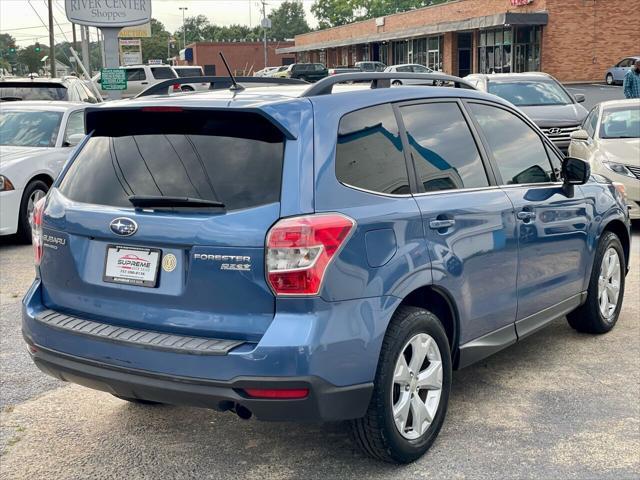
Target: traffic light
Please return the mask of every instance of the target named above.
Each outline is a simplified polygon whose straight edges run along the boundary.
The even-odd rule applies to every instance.
[[[9,49],[9,53],[14,54],[16,53],[16,46],[14,45],[10,45]]]
[[[37,41],[35,44],[35,49],[34,47],[35,52],[40,52],[41,50],[40,45]]]

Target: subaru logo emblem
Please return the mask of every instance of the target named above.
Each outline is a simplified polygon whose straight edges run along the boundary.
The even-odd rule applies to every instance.
[[[138,227],[137,223],[131,219],[124,217],[118,217],[111,221],[110,225],[109,225],[112,232],[118,235],[125,236],[131,236],[137,231]]]

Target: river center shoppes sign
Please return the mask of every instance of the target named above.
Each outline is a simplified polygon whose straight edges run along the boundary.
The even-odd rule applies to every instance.
[[[67,17],[71,22],[83,25],[99,27],[111,27],[118,28],[143,24],[150,21],[151,17],[151,0],[65,0],[65,10]]]

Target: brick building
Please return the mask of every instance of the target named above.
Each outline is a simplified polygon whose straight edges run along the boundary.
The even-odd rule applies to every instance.
[[[464,76],[470,73],[513,72],[540,70],[552,74],[562,81],[602,81],[607,68],[626,56],[640,54],[640,37],[637,33],[637,21],[640,15],[640,0],[459,0],[296,36],[295,46],[278,49],[278,53],[296,55],[298,61],[322,62],[328,66],[351,65],[360,60],[377,60],[387,64],[418,63],[455,75]]]
[[[230,67],[235,75],[250,75],[264,67],[264,50],[262,42],[197,42],[188,45],[184,52],[184,60],[176,60],[175,64],[190,65],[198,65],[203,67],[206,75],[226,75],[225,67],[218,53],[223,53]],[[293,42],[281,41],[275,41],[267,43],[267,58],[269,66],[278,66],[293,63],[295,59],[295,55],[288,53],[276,53],[277,49],[295,46]]]

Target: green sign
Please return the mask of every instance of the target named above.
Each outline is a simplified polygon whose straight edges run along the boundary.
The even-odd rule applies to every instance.
[[[127,90],[127,85],[126,70],[119,68],[102,68],[101,71],[101,90]]]

